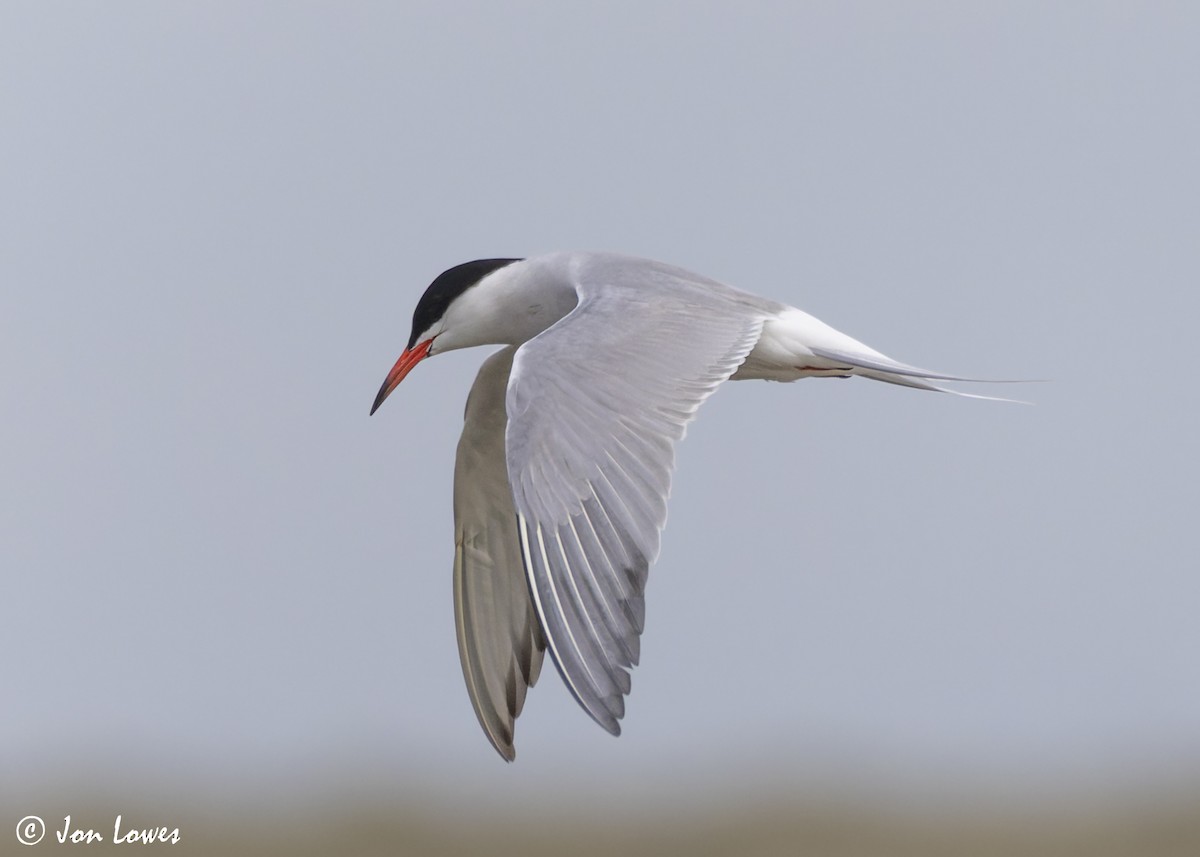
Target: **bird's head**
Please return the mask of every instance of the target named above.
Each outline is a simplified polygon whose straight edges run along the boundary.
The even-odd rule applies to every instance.
[[[375,399],[370,414],[374,413],[411,370],[424,359],[437,353],[486,343],[490,340],[480,331],[489,321],[486,307],[476,306],[476,302],[461,299],[489,275],[520,259],[484,259],[461,264],[446,270],[433,281],[423,294],[414,311],[411,335],[406,348],[386,377]]]

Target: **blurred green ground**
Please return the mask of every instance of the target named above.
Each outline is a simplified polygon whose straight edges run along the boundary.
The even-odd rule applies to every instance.
[[[57,799],[43,801],[36,809],[50,827],[41,843],[31,847],[16,842],[15,825],[21,814],[5,808],[5,834],[0,843],[0,855],[104,854],[319,855],[481,855],[535,857],[638,855],[746,855],[787,855],[961,857],[1046,855],[1050,857],[1195,857],[1200,854],[1200,793],[1144,801],[1048,802],[1038,807],[964,810],[909,809],[853,802],[823,806],[811,800],[793,803],[775,797],[757,803],[744,794],[725,802],[713,799],[656,811],[566,810],[530,805],[519,810],[455,805],[452,799],[434,803],[398,798],[393,801],[312,800],[251,814],[244,808],[191,810],[164,810],[161,802],[97,800],[75,803],[60,813]],[[180,844],[112,844],[108,840],[117,811],[131,824],[179,826]],[[72,812],[75,827],[92,827],[106,836],[105,843],[58,845],[54,835],[66,811]]]

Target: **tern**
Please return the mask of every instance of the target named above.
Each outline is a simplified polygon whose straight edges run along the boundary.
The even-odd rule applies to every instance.
[[[486,736],[505,760],[515,759],[514,726],[548,649],[561,677],[580,706],[603,728],[617,736],[645,621],[644,590],[665,523],[675,447],[701,404],[726,380],[794,381],[810,377],[861,377],[926,390],[985,398],[931,383],[975,380],[930,372],[893,360],[797,308],[744,292],[671,265],[612,253],[562,252],[527,258],[480,259],[450,268],[434,279],[415,307],[410,339],[373,400],[372,414],[418,363],[442,352],[482,345],[505,346],[484,360],[468,396],[454,473],[454,604],[460,659],[471,702]]]

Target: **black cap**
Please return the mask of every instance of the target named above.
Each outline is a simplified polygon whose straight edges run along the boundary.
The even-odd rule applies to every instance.
[[[425,291],[414,310],[412,331],[407,348],[412,349],[416,344],[416,337],[441,318],[450,304],[466,291],[491,273],[521,259],[513,258],[476,260],[452,267],[438,276]]]

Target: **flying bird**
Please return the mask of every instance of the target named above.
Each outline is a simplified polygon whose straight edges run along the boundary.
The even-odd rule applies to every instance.
[[[973,396],[931,382],[973,380],[938,374],[895,361],[799,309],[742,291],[665,263],[608,253],[562,252],[528,258],[480,259],[448,269],[431,283],[414,309],[411,337],[374,399],[372,414],[420,361],[439,353],[480,345],[504,346],[484,361],[469,393],[454,474],[454,600],[459,652],[467,689],[482,728],[502,758],[515,759],[514,726],[548,649],[568,689],[585,711],[608,732],[618,735],[645,619],[644,590],[665,522],[675,446],[699,406],[726,380],[795,381],[806,377],[861,377],[921,389]]]

